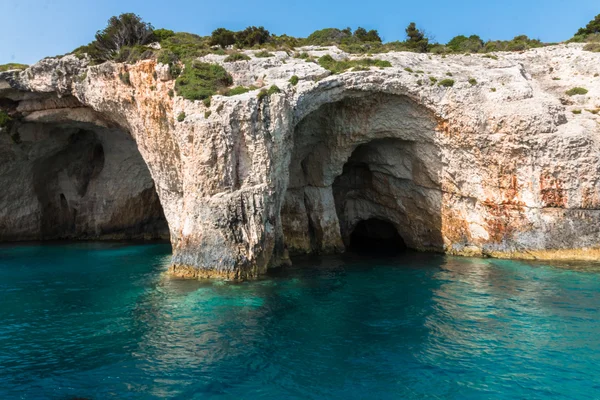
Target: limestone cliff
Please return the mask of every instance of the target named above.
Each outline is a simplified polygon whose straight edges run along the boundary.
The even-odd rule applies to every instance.
[[[148,60],[132,65],[105,63],[95,67],[73,56],[44,60],[24,71],[0,73],[0,105],[19,115],[23,126],[41,124],[80,129],[79,135],[44,133],[54,141],[67,136],[79,155],[54,155],[41,170],[46,171],[61,163],[77,170],[72,190],[81,192],[87,177],[95,176],[101,157],[94,148],[110,130],[129,132],[150,172],[169,227],[173,251],[172,275],[190,277],[250,278],[287,261],[288,254],[341,252],[349,245],[353,231],[363,222],[374,218],[391,223],[409,248],[458,254],[503,257],[592,259],[600,258],[600,54],[583,51],[581,45],[573,44],[536,49],[521,53],[499,53],[493,57],[478,55],[439,56],[409,53],[378,54],[376,58],[389,61],[393,66],[333,75],[318,65],[278,51],[271,58],[256,58],[250,50],[251,61],[224,63],[224,56],[207,55],[203,61],[222,64],[234,78],[234,85],[278,86],[282,91],[259,99],[258,90],[232,97],[214,96],[210,106],[173,95],[174,82],[166,66]],[[12,216],[29,214],[32,187],[11,189],[3,194],[4,225],[16,232],[26,226]],[[3,157],[0,178],[9,187],[19,164]],[[312,57],[329,54],[338,59],[352,57],[335,48],[304,48]],[[36,173],[35,162],[19,172],[23,178]],[[585,87],[587,94],[569,96],[565,92],[575,87]],[[142,185],[125,167],[117,175]],[[443,79],[455,80],[451,88],[437,84]],[[293,75],[300,77],[297,86],[288,82]],[[6,143],[14,132],[1,136]],[[19,139],[26,143],[26,128]],[[98,196],[108,192],[98,187]],[[64,173],[56,178],[59,186]]]

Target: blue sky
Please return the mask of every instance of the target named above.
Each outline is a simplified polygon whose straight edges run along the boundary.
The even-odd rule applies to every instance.
[[[548,42],[567,40],[580,27],[585,25],[600,12],[600,2],[596,0],[580,0],[575,3],[564,0],[504,0],[500,1],[468,0],[443,1],[363,0],[262,0],[258,1],[238,0],[96,0],[0,0],[1,20],[0,25],[0,63],[19,62],[30,64],[44,57],[63,54],[91,41],[96,31],[103,28],[110,16],[134,11],[156,27],[207,35],[216,28],[223,26],[233,30],[241,29],[249,25],[264,26],[273,33],[306,36],[316,29],[327,27],[353,27],[362,26],[368,29],[377,29],[385,41],[404,40],[404,28],[413,20],[438,41],[444,43],[458,34],[478,34],[484,39],[509,39],[521,33]]]

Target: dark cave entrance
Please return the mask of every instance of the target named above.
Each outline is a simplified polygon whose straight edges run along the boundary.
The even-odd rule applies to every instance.
[[[0,241],[55,240],[169,240],[169,229],[152,176],[131,135],[122,129],[74,121],[67,121],[58,123],[20,122],[13,127],[19,140],[12,143],[0,143],[0,151],[10,155],[3,165],[4,169],[0,176],[0,186],[7,188],[0,196],[0,204],[22,204],[19,208],[4,207],[0,212]]]
[[[406,244],[392,223],[378,218],[368,218],[370,219],[360,221],[355,227],[350,236],[349,245],[348,250],[359,253],[378,254],[396,254],[406,250]]]

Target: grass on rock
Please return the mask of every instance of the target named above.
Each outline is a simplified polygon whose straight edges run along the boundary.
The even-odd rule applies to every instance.
[[[579,95],[584,95],[588,93],[588,90],[584,88],[580,87],[575,87],[565,92],[566,94],[570,96]]]
[[[331,55],[325,55],[320,57],[318,61],[319,65],[335,74],[341,73],[346,71],[352,68],[359,67],[371,67],[371,66],[383,68],[392,66],[390,62],[388,61],[366,58],[367,59],[349,60],[343,60],[339,61],[335,60]]]
[[[186,64],[185,68],[181,74],[176,80],[175,87],[177,94],[189,100],[203,100],[208,99],[215,94],[231,85],[233,82],[231,75],[220,65],[206,63],[202,62],[194,61]]]

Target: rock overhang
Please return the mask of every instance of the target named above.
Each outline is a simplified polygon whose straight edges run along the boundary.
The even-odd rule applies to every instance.
[[[380,93],[407,98],[432,114],[436,122],[435,135],[444,168],[440,185],[443,205],[440,214],[444,227],[444,251],[459,254],[488,254],[498,256],[535,257],[569,251],[579,254],[592,254],[597,240],[590,221],[594,221],[598,193],[596,140],[598,132],[598,115],[588,111],[579,116],[570,112],[576,108],[594,110],[599,107],[598,55],[582,51],[579,45],[563,45],[515,53],[499,53],[497,60],[477,55],[440,56],[409,53],[376,54],[371,57],[389,61],[393,67],[333,75],[315,63],[294,58],[291,54],[276,51],[273,58],[226,63],[223,56],[209,55],[201,60],[221,64],[234,76],[234,85],[278,86],[282,92],[259,101],[256,90],[234,97],[214,96],[211,106],[170,95],[174,82],[163,75],[164,67],[147,60],[131,66],[108,63],[95,67],[73,56],[47,60],[21,73],[0,74],[0,89],[29,93],[54,93],[58,97],[73,96],[88,108],[130,131],[158,186],[158,192],[165,207],[174,249],[174,264],[189,275],[243,278],[255,276],[272,266],[286,261],[286,240],[281,225],[282,194],[288,187],[289,165],[295,144],[294,128],[324,105]],[[579,239],[572,230],[568,240],[559,240],[552,229],[576,217],[556,215],[557,209],[573,213],[586,205],[577,223],[585,227]],[[336,48],[319,50],[308,48],[301,50],[317,57],[328,53],[338,60],[348,56]],[[568,99],[564,92],[574,86],[587,86],[589,94]],[[128,86],[118,79],[121,72],[129,71],[131,82]],[[442,79],[453,79],[453,87],[439,86]],[[293,74],[300,78],[296,87],[288,82]],[[563,203],[545,201],[560,195]],[[186,120],[178,122],[176,116],[184,112]],[[253,58],[254,51],[244,51]]]

